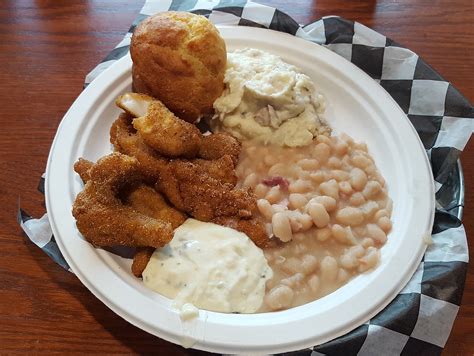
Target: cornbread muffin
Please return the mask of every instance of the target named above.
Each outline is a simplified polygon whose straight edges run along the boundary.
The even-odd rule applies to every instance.
[[[226,66],[226,49],[224,41],[220,36],[218,31],[212,23],[204,17],[185,12],[165,12],[157,14],[146,19],[137,27],[132,38],[130,51],[133,62],[133,87],[134,91],[150,95],[160,100],[173,112],[179,117],[189,122],[195,122],[200,116],[212,113],[213,109],[213,102],[222,94],[224,87],[223,83]]]

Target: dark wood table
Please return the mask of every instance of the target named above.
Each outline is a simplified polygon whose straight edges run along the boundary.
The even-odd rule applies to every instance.
[[[39,178],[44,170],[50,146],[61,118],[81,90],[85,75],[120,41],[142,6],[141,1],[21,0],[1,1],[0,12],[0,91],[1,108],[0,119],[2,130],[0,142],[0,329],[0,353],[22,352],[41,353],[141,353],[186,354],[190,352],[148,334],[122,320],[91,294],[72,273],[65,272],[38,248],[24,238],[15,218],[19,199],[23,208],[36,217],[44,213],[43,198],[36,188]],[[335,14],[358,21],[392,38],[416,52],[451,82],[473,103],[474,98],[473,55],[474,49],[473,0],[428,2],[419,0],[345,2],[338,0],[298,1],[266,0],[261,2],[279,7],[303,24],[326,15]],[[445,354],[474,355],[474,267],[471,263],[461,308],[445,350]],[[464,222],[469,237],[474,231],[474,146],[472,139],[462,156],[466,184],[466,200]],[[472,239],[469,246],[474,250]]]

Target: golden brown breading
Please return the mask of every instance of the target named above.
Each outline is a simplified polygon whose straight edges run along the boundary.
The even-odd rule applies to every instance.
[[[246,234],[257,246],[261,248],[268,247],[270,243],[270,238],[265,228],[264,224],[261,220],[256,218],[246,219],[242,219],[234,217],[217,217],[212,220],[213,223],[235,229]]]
[[[241,149],[241,145],[239,141],[233,137],[228,134],[224,133],[214,133],[214,134],[203,136],[201,142],[198,155],[200,157],[207,160],[215,160],[220,158],[225,155],[230,155],[235,166],[238,161]]]
[[[90,181],[90,170],[94,164],[94,163],[85,159],[81,158],[79,158],[79,159],[74,165],[74,169],[76,173],[78,173],[83,182],[86,183],[89,179]]]
[[[160,173],[167,164],[168,160],[157,153],[151,148],[147,146],[141,137],[136,131],[131,124],[131,119],[129,115],[125,114],[121,114],[117,120],[112,125],[110,132],[110,140],[114,147],[115,151],[134,157],[139,161],[141,171],[142,171],[146,179],[150,184],[154,184],[159,177]]]
[[[169,205],[165,200],[162,195],[153,188],[144,184],[135,187],[127,194],[123,198],[125,204],[129,205],[139,212],[145,215],[168,222],[170,223],[173,229],[175,229],[183,223],[186,219],[186,215]]]
[[[78,194],[74,203],[72,212],[79,230],[87,240],[96,246],[114,246],[119,245],[133,247],[160,247],[169,242],[173,236],[173,229],[170,223],[142,214],[133,208],[122,203],[118,196],[121,190],[135,184],[143,179],[138,162],[135,158],[123,155],[119,153],[114,153],[100,159],[90,170],[90,180],[86,183],[83,191]]]
[[[178,118],[159,101],[156,100],[149,103],[146,115],[133,119],[133,126],[140,134],[146,144],[161,154],[167,157],[179,157],[192,158],[196,156],[199,150],[201,139],[201,134],[199,130],[196,126]]]
[[[139,212],[145,215],[171,223],[170,224],[174,230],[186,220],[186,215],[176,209],[168,205],[162,195],[153,188],[143,184],[142,184],[134,188],[124,196],[124,202],[132,207]],[[140,277],[155,249],[153,248],[146,247],[137,249],[136,253],[133,259],[132,271],[135,276]]]
[[[234,184],[226,183],[214,178],[197,164],[191,161],[175,160],[169,163],[161,174],[156,186],[157,189],[167,196],[168,200],[179,209],[188,213],[197,219],[203,221],[209,221],[218,216],[235,216],[248,219],[256,208],[255,196],[247,190],[234,188]]]
[[[225,44],[214,25],[205,17],[185,12],[176,12],[170,11],[151,16],[140,23],[135,30],[131,40],[130,52],[133,61],[132,74],[134,91],[147,94],[159,99],[173,112],[179,117],[189,122],[194,122],[202,115],[211,113],[213,109],[213,103],[221,94],[224,89],[224,78],[227,56]]]
[[[131,268],[132,272],[135,276],[139,278],[142,277],[142,274],[146,267],[151,257],[155,250],[154,248],[146,247],[140,247],[139,249],[138,247],[134,256],[133,261]]]

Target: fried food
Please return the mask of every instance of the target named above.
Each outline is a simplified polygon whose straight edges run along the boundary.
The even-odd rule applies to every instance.
[[[85,159],[81,158],[79,158],[79,159],[76,163],[75,161],[74,168],[75,172],[78,173],[83,182],[85,183],[90,180],[90,170],[94,164],[94,163]]]
[[[117,120],[112,125],[110,132],[110,140],[114,147],[115,151],[134,157],[139,161],[140,168],[147,182],[151,184],[155,183],[159,177],[160,173],[168,163],[168,160],[159,154],[147,145],[133,127],[131,123],[131,117],[127,114],[121,114]]]
[[[146,115],[133,119],[133,126],[140,134],[146,144],[161,154],[167,157],[179,157],[192,158],[196,156],[199,151],[201,140],[201,134],[198,128],[194,125],[178,118],[159,101],[156,100],[149,103]]]
[[[146,247],[140,247],[139,249],[138,247],[134,256],[131,268],[132,272],[136,277],[140,278],[148,263],[155,250],[154,248]]]
[[[186,216],[176,209],[168,205],[162,195],[153,188],[143,184],[131,190],[124,198],[124,202],[132,207],[139,212],[148,216],[165,221],[170,223],[174,230],[186,220]],[[143,248],[138,248],[133,259],[132,268],[132,273],[137,277],[141,277],[142,273],[155,249],[152,247],[141,247]]]
[[[115,104],[126,112],[126,113],[135,118],[138,117],[145,116],[147,113],[149,105],[155,99],[146,94],[132,93],[126,93],[116,98]]]
[[[171,223],[148,216],[125,204],[119,199],[120,192],[142,181],[143,177],[140,170],[138,161],[134,158],[118,153],[113,153],[102,158],[93,166],[89,170],[89,179],[85,185],[84,190],[78,194],[74,203],[72,212],[79,230],[86,239],[94,245],[103,247],[120,245],[131,247],[151,247],[158,248],[169,242],[173,236],[173,228]]]
[[[150,217],[164,221],[169,222],[174,230],[186,220],[186,215],[169,205],[165,200],[162,195],[153,188],[144,184],[141,184],[134,188],[124,196],[123,200],[125,204],[129,205],[139,212]]]
[[[199,148],[198,156],[204,159],[209,160],[215,160],[220,158],[226,155],[230,155],[235,166],[238,161],[241,148],[240,142],[236,139],[228,134],[224,133],[215,133],[202,137],[201,144]]]
[[[200,116],[212,113],[213,109],[213,103],[222,93],[224,89],[224,79],[227,57],[225,43],[214,26],[206,17],[185,12],[175,12],[171,11],[151,16],[140,23],[135,30],[131,40],[130,52],[133,61],[132,74],[134,91],[147,94],[160,100],[174,113],[180,118],[189,122],[195,122]]]
[[[220,216],[234,216],[242,218],[249,218],[256,209],[256,203],[255,198],[251,192],[247,190],[234,188],[235,183],[227,183],[213,177],[210,173],[213,169],[204,169],[194,161],[172,160],[162,172],[156,186],[157,189],[163,193],[176,208],[186,212],[197,219],[203,221],[209,221]],[[208,161],[210,166],[217,161]]]
[[[214,218],[212,221],[213,223],[235,229],[246,234],[257,246],[261,248],[268,247],[271,241],[269,236],[262,221],[256,218],[247,219],[243,219],[234,217],[228,217],[223,216]]]

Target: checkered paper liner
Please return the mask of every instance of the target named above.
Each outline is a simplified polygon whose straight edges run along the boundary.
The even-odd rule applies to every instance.
[[[288,33],[324,46],[350,61],[366,72],[392,96],[407,115],[419,134],[430,160],[435,181],[437,206],[432,234],[433,243],[429,246],[420,265],[406,286],[385,309],[372,319],[345,335],[321,345],[291,353],[299,355],[413,355],[439,355],[447,340],[460,305],[468,263],[468,249],[464,227],[454,213],[461,208],[458,197],[463,195],[457,173],[456,161],[474,130],[474,108],[450,83],[446,81],[420,58],[417,54],[379,33],[359,23],[334,16],[325,17],[304,26],[300,25],[287,15],[277,9],[253,2],[238,0],[148,0],[124,38],[97,67],[88,74],[85,81],[85,87],[104,70],[128,52],[132,33],[138,23],[148,16],[158,12],[170,10],[189,11],[206,16],[215,24],[261,27]],[[70,270],[59,249],[52,234],[47,215],[35,220],[19,208],[18,220],[28,238],[65,269]],[[44,174],[38,189],[44,193]]]

